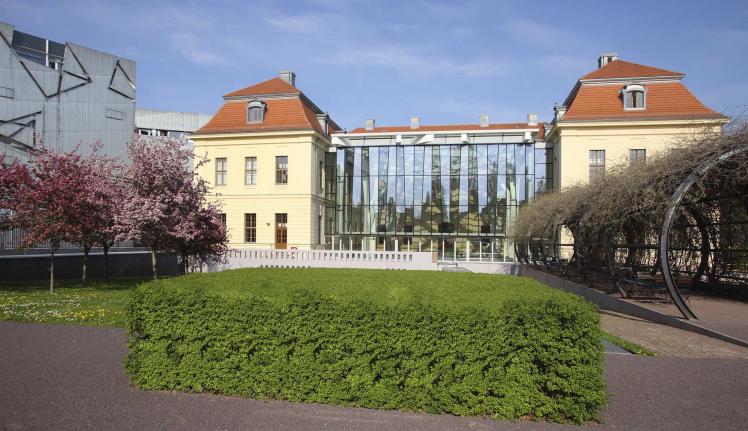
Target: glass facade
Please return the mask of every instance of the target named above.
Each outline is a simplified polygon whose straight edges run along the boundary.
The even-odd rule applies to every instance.
[[[495,138],[483,136],[480,143],[449,144],[407,145],[366,145],[337,148],[334,159],[328,158],[328,175],[334,174],[334,205],[328,206],[327,217],[328,244],[336,249],[436,251],[442,259],[473,259],[512,260],[513,250],[506,240],[507,228],[516,216],[518,207],[552,185],[552,149],[545,149],[545,144],[523,143],[503,143],[501,135]]]

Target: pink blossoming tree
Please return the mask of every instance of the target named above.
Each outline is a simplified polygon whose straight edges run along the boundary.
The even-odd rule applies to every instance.
[[[81,172],[87,176],[85,191],[83,195],[83,211],[85,216],[72,222],[76,230],[75,239],[83,248],[84,254],[82,269],[82,283],[85,284],[87,279],[88,257],[90,250],[96,246],[100,246],[104,254],[104,280],[108,281],[108,257],[109,249],[114,245],[116,238],[120,233],[120,229],[115,221],[119,213],[124,195],[124,189],[122,179],[118,174],[124,169],[118,158],[108,157],[101,154],[102,144],[98,141],[91,146],[91,154],[81,160]]]
[[[136,137],[130,144],[128,152],[131,163],[125,172],[126,186],[124,205],[116,221],[122,230],[118,238],[136,241],[150,248],[153,276],[157,278],[157,253],[175,253],[181,256],[183,268],[187,267],[187,256],[198,254],[202,257],[217,256],[225,250],[227,240],[225,231],[218,219],[218,208],[205,202],[208,188],[205,182],[194,173],[191,166],[194,156],[192,151],[184,147],[181,142],[169,139],[165,140]],[[206,160],[198,160],[196,166],[203,164]]]
[[[54,292],[54,260],[55,254],[64,241],[75,241],[77,233],[76,223],[86,217],[85,208],[85,195],[87,190],[88,172],[81,164],[81,157],[74,152],[66,153],[58,153],[42,146],[33,152],[33,157],[26,165],[17,160],[9,164],[5,163],[4,157],[0,161],[0,193],[1,197],[0,208],[8,209],[7,217],[9,225],[23,229],[22,247],[27,247],[46,242],[50,250],[49,278],[50,292]]]

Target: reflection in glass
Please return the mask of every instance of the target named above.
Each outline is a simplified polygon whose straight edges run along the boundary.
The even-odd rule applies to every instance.
[[[327,223],[329,236],[353,235],[344,242],[352,241],[367,250],[391,250],[396,241],[401,249],[411,243],[412,247],[437,245],[436,249],[442,252],[455,254],[478,253],[511,253],[511,247],[506,247],[506,229],[516,215],[518,207],[537,194],[548,191],[552,183],[553,163],[552,150],[533,144],[502,144],[499,136],[493,144],[484,136],[480,144],[359,146],[340,148],[329,166],[331,174],[329,197]]]

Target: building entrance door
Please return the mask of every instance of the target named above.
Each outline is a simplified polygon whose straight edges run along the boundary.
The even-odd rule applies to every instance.
[[[275,213],[275,249],[287,249],[287,213]]]

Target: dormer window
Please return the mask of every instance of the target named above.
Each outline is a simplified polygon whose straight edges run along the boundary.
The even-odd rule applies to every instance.
[[[646,90],[644,86],[640,84],[629,84],[621,90],[625,110],[642,110],[646,108]]]
[[[264,120],[264,115],[266,107],[265,103],[256,100],[249,102],[247,110],[247,120],[249,124],[256,123],[262,123]]]

